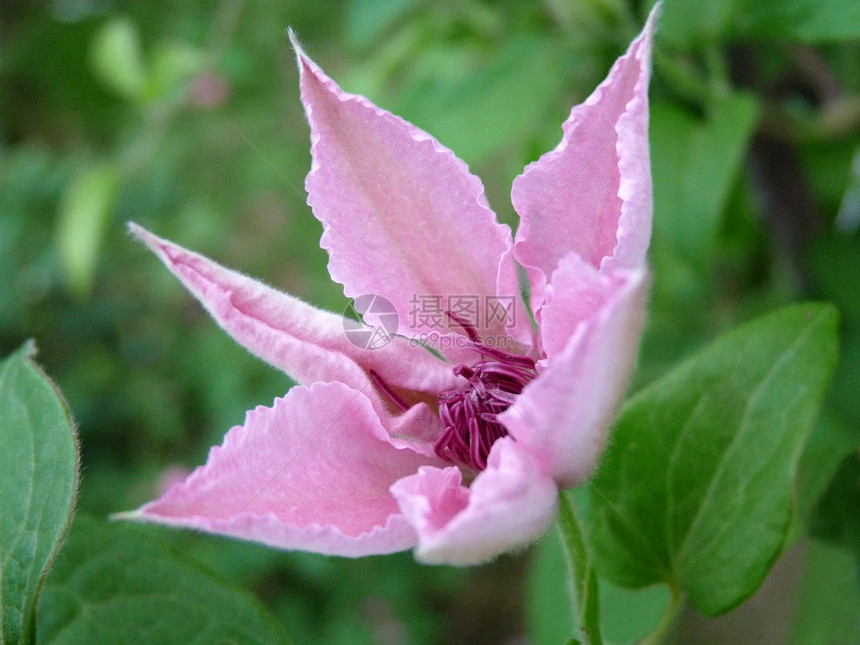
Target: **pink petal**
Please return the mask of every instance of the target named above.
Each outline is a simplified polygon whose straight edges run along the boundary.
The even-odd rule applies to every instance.
[[[459,334],[463,331],[442,314],[452,307],[449,300],[478,299],[480,316],[472,321],[483,336],[512,336],[529,345],[531,341],[530,321],[520,300],[516,271],[510,254],[511,238],[509,227],[499,224],[487,203],[482,184],[455,155],[427,133],[371,103],[366,98],[344,92],[294,42],[301,74],[301,93],[311,128],[313,164],[306,183],[313,212],[325,228],[320,244],[330,253],[329,270],[333,279],[343,285],[347,297],[378,293],[393,303],[400,317],[400,324],[412,334],[453,332]],[[486,321],[485,302],[497,296],[508,298],[517,306],[511,320]]]
[[[567,346],[571,338],[583,322],[598,315],[615,294],[630,281],[630,271],[620,271],[601,273],[591,265],[572,252],[561,260],[546,290],[546,300],[542,312],[541,336],[544,349],[549,362]]]
[[[345,334],[342,317],[315,308],[294,297],[275,290],[257,281],[225,268],[206,258],[156,236],[135,224],[130,224],[130,230],[146,244],[201,302],[225,331],[252,353],[285,372],[300,384],[340,381],[358,390],[369,389],[367,370],[374,369],[391,386],[435,394],[455,386],[456,379],[451,372],[450,366],[423,349],[413,347],[403,338],[395,337],[390,344],[376,350],[366,350],[352,343]]]
[[[120,517],[202,530],[259,542],[278,548],[304,550],[351,557],[399,551],[415,545],[416,536],[388,489],[393,482],[416,471],[427,460],[408,450],[393,448],[367,397],[339,383],[317,384],[307,387],[295,386],[285,397],[276,400],[271,408],[261,406],[248,413],[244,425],[230,429],[221,447],[213,447],[206,464],[196,469],[185,481],[174,486],[159,499]]]
[[[654,8],[642,33],[615,64],[606,79],[583,104],[574,107],[563,126],[564,134],[558,146],[530,165],[514,182],[512,196],[514,207],[521,217],[514,250],[516,259],[527,268],[532,286],[532,307],[538,316],[547,280],[563,257],[573,250],[598,269],[635,268],[643,266],[651,232],[652,198],[648,135],[648,86],[652,41],[659,9]]]
[[[606,301],[576,327],[565,346],[560,348],[561,327],[550,334],[550,343],[555,353],[546,361],[537,378],[527,386],[511,407],[498,417],[516,441],[539,458],[547,471],[564,487],[582,483],[591,473],[603,448],[617,407],[625,391],[634,366],[643,321],[647,286],[645,269],[627,272],[604,293]],[[554,323],[575,308],[560,295],[547,302],[545,316]],[[573,283],[578,265],[565,259],[552,277],[553,286]],[[575,297],[577,289],[567,292],[560,290],[556,293]]]
[[[461,485],[461,472],[455,468],[422,467],[419,472],[396,482],[391,489],[403,512],[419,534],[415,557],[425,563],[463,565],[478,564],[512,549],[529,543],[544,533],[555,517],[557,505],[557,486],[542,470],[537,462],[512,439],[502,438],[494,444],[489,456],[487,469],[481,472],[468,489]]]

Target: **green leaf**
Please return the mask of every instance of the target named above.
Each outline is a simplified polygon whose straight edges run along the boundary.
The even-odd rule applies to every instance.
[[[614,645],[631,645],[640,641],[655,630],[660,623],[661,617],[670,609],[671,591],[664,585],[657,585],[634,590],[616,586],[603,579],[599,580],[602,633],[606,640]]]
[[[717,615],[740,603],[758,587],[784,544],[792,511],[793,485],[799,459],[835,363],[837,314],[830,305],[803,304],[782,309],[732,331],[640,393],[624,405],[602,465],[590,486],[589,541],[599,572],[620,585],[636,587],[662,582],[687,595],[691,603],[706,615]]]
[[[593,567],[593,562],[584,538],[572,493],[564,490],[560,496],[560,505],[558,524],[563,546],[567,557],[571,579],[574,599],[578,614],[578,619],[583,645],[600,645],[603,641],[601,635],[599,599],[597,575]]]
[[[125,99],[136,101],[143,99],[147,88],[147,73],[141,49],[139,34],[136,26],[129,18],[115,17],[107,21],[95,37],[90,54],[90,60],[95,76],[109,88]]]
[[[36,601],[44,577],[52,562],[70,522],[78,481],[78,454],[74,428],[65,403],[53,384],[30,359],[36,349],[29,343],[0,363],[0,498],[3,504],[0,513],[0,643],[34,643]]]
[[[665,0],[660,27],[661,38],[674,46],[687,48],[722,42],[730,39],[763,37],[816,42],[849,40],[860,37],[860,4],[854,0],[781,0],[777,2],[763,2],[759,0]]]
[[[826,541],[841,545],[853,551],[860,563],[860,455],[856,451],[842,462],[836,474],[821,499],[810,522],[810,531],[812,535]]]
[[[723,0],[716,2],[712,0],[665,0],[660,19],[660,39],[665,40],[673,46],[684,47],[705,43],[719,42],[725,35],[731,31],[738,4],[741,0]]]
[[[717,246],[716,241],[722,215],[731,189],[739,171],[756,124],[759,111],[757,100],[746,94],[736,94],[711,106],[705,118],[696,117],[686,110],[663,103],[655,105],[651,117],[651,149],[654,178],[655,211],[661,215],[655,219],[655,244],[665,244],[688,261],[701,266],[707,264]]]
[[[860,562],[847,551],[811,540],[806,555],[806,568],[794,610],[792,629],[788,643],[792,645],[851,645],[860,642],[860,621],[857,616],[860,605]]]
[[[108,523],[85,517],[77,517],[62,555],[48,579],[40,603],[38,618],[39,642],[51,645],[89,643],[100,643],[146,645],[172,642],[188,644],[231,643],[288,643],[281,625],[249,594],[232,586],[198,564],[187,560],[171,546],[152,536],[151,527]]]
[[[809,42],[826,42],[855,39],[860,37],[860,4],[855,0],[782,0],[778,3],[762,2],[758,0],[744,0],[744,6],[738,14],[741,21],[738,30],[746,36],[752,36],[793,39]]]
[[[118,168],[107,163],[87,167],[77,174],[66,187],[60,206],[57,224],[58,249],[67,286],[78,295],[86,294],[91,288],[101,244],[107,223],[110,217],[121,178]]]
[[[204,53],[183,43],[169,42],[159,43],[153,50],[151,59],[150,92],[151,97],[159,97],[166,96],[179,87],[195,74],[202,70],[206,61]]]

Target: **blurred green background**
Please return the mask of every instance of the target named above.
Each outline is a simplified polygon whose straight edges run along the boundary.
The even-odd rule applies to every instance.
[[[308,129],[298,95],[298,75],[285,31],[291,25],[312,57],[343,86],[414,122],[457,152],[484,181],[490,202],[503,221],[516,225],[509,197],[510,183],[526,164],[557,144],[570,106],[585,99],[640,29],[651,3],[611,0],[477,1],[365,0],[283,1],[4,0],[0,13],[0,357],[35,337],[41,362],[65,393],[80,429],[84,463],[79,511],[99,516],[136,507],[156,495],[161,477],[173,467],[193,468],[247,410],[285,393],[289,380],[247,354],[216,327],[155,258],[126,235],[129,220],[327,309],[342,311],[348,302],[327,276],[325,253],[318,246],[321,227],[305,204],[304,178],[310,166]],[[860,4],[848,0],[730,1],[666,0],[656,49],[652,99],[652,153],[656,207],[651,258],[655,279],[636,387],[654,379],[721,331],[779,304],[810,297],[832,300],[842,310],[843,357],[822,422],[814,433],[801,484],[823,493],[821,509],[798,509],[818,538],[859,553],[856,518],[860,352]],[[472,570],[417,566],[409,553],[354,561],[275,551],[224,539],[158,530],[208,565],[252,591],[273,609],[299,643],[475,643],[560,642],[568,629],[562,578],[552,538],[535,554],[522,552]],[[800,619],[774,619],[780,638]]]

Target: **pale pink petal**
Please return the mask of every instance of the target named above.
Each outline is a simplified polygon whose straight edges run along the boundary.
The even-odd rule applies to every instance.
[[[494,444],[489,456],[487,468],[479,474],[468,489],[462,486],[460,470],[452,467],[445,469],[424,467],[416,474],[398,481],[391,489],[403,512],[418,533],[417,559],[426,563],[437,564],[470,565],[486,561],[512,549],[528,544],[544,533],[555,517],[557,508],[557,487],[553,480],[542,471],[537,461],[511,438],[502,438]]]
[[[550,363],[565,348],[581,323],[596,316],[616,292],[624,288],[631,278],[631,271],[618,271],[601,273],[573,252],[561,259],[546,290],[546,300],[542,310],[541,338],[543,348]]]
[[[380,294],[393,303],[409,335],[433,332],[461,334],[462,330],[443,315],[445,310],[455,308],[451,300],[462,303],[475,298],[479,315],[471,320],[483,336],[512,336],[527,345],[531,343],[530,321],[521,302],[515,266],[509,253],[511,238],[509,227],[499,224],[486,201],[482,184],[453,153],[417,127],[372,104],[368,99],[342,91],[295,43],[301,76],[301,92],[311,129],[312,167],[306,182],[309,204],[325,229],[320,243],[330,254],[329,271],[334,280],[344,285],[345,295],[354,298],[363,294]],[[511,298],[516,307],[511,320],[486,320],[485,304],[494,297]]]
[[[583,482],[591,473],[604,447],[613,417],[625,391],[634,366],[643,321],[647,286],[646,271],[641,269],[627,273],[622,283],[612,289],[606,302],[574,330],[565,347],[541,364],[539,376],[526,387],[510,408],[498,417],[519,445],[537,455],[547,471],[563,486],[572,486]],[[564,261],[553,277],[553,283],[564,284],[570,277],[562,278],[563,272],[574,269],[574,265]],[[567,309],[565,302],[557,302],[559,315]],[[555,320],[555,312],[546,315]],[[552,339],[554,350],[558,340]]]
[[[655,8],[639,38],[632,43],[626,54],[617,61],[606,79],[583,104],[574,107],[563,126],[564,134],[558,146],[527,167],[513,183],[512,202],[521,219],[513,255],[528,271],[532,287],[532,307],[539,320],[546,282],[562,258],[572,250],[598,269],[637,268],[643,265],[651,234],[652,200],[648,134],[648,87],[652,41],[659,9]]]
[[[154,502],[120,517],[202,530],[259,542],[275,547],[354,557],[403,550],[415,545],[416,536],[389,490],[393,482],[414,472],[429,461],[414,452],[393,447],[366,396],[339,383],[318,383],[309,387],[297,386],[270,408],[261,406],[248,413],[244,425],[230,429],[221,447],[213,447],[205,464]]]
[[[283,371],[300,384],[340,381],[360,390],[368,388],[367,370],[374,369],[391,386],[434,394],[451,388],[456,382],[449,365],[400,337],[380,349],[363,349],[350,341],[344,330],[342,317],[316,308],[290,295],[280,292],[237,272],[229,270],[202,256],[156,236],[133,223],[130,230],[145,243],[202,303],[222,328],[249,351]]]

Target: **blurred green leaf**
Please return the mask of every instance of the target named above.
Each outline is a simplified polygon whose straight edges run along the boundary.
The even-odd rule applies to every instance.
[[[386,30],[416,6],[416,0],[389,0],[385,2],[379,2],[375,0],[350,0],[347,4],[345,14],[347,33],[352,45],[359,47],[364,47],[380,41]]]
[[[282,627],[253,597],[224,581],[151,535],[150,527],[107,523],[79,515],[72,528],[63,555],[48,578],[39,606],[38,623],[40,642],[53,644],[100,643],[146,645],[172,642],[188,644],[231,643],[249,643],[272,644],[289,642]]]
[[[152,96],[160,97],[168,94],[202,69],[205,62],[205,57],[203,53],[185,44],[176,42],[167,42],[160,44],[153,49],[151,65],[150,92]]]
[[[792,517],[792,526],[789,540],[793,542],[806,531],[808,522],[815,508],[825,491],[836,483],[831,481],[837,473],[846,456],[855,451],[860,445],[860,428],[834,413],[834,392],[837,388],[831,386],[828,402],[814,427],[800,459],[796,480],[795,511]],[[841,380],[840,373],[848,360],[844,353],[840,358],[840,365],[837,369],[834,386]],[[835,512],[840,510],[837,506],[830,509]],[[860,519],[860,507],[856,507],[858,515]],[[856,381],[851,381],[850,386],[856,385]],[[821,515],[820,510],[816,514],[820,519]],[[840,520],[834,516],[833,521]]]
[[[860,605],[860,578],[856,556],[837,547],[829,546],[813,540],[809,545],[806,556],[806,568],[794,610],[792,630],[788,641],[789,645],[854,645],[860,641],[860,622],[857,618],[857,609]]]
[[[107,21],[96,35],[92,45],[90,60],[94,74],[109,88],[125,99],[137,102],[145,97],[147,86],[147,73],[142,51],[137,27],[130,19],[122,17],[113,17]]]
[[[0,642],[13,644],[34,642],[36,600],[46,574],[62,541],[70,521],[78,483],[78,455],[74,429],[65,403],[53,384],[30,359],[36,351],[30,342],[0,364],[0,497],[2,504],[0,515]]]
[[[678,47],[687,48],[741,38],[763,37],[814,42],[849,40],[860,37],[860,4],[853,0],[782,0],[778,2],[755,0],[665,0],[661,26],[661,38]]]
[[[822,497],[810,522],[810,532],[816,537],[852,550],[860,564],[860,455],[855,451],[843,461],[835,476]]]
[[[655,243],[664,243],[688,261],[700,266],[707,264],[715,252],[720,222],[731,188],[738,174],[756,124],[759,111],[756,98],[745,94],[735,94],[722,101],[713,103],[704,119],[696,117],[684,109],[665,103],[655,104],[651,116],[651,148],[654,185],[655,213]]]
[[[808,42],[817,42],[860,39],[860,3],[855,0],[782,0],[778,2],[761,2],[761,0],[743,0],[741,11],[738,12],[740,22],[739,31],[746,36],[751,35],[784,39],[795,39]]]
[[[730,32],[738,10],[738,4],[743,0],[665,0],[660,19],[660,39],[678,47],[689,47],[706,43],[718,42]]]
[[[109,163],[87,166],[75,176],[66,187],[60,206],[57,223],[57,241],[65,282],[72,291],[80,295],[88,292],[91,288],[103,236],[113,208],[121,177],[119,169]]]
[[[632,398],[623,408],[602,464],[589,489],[592,493],[588,524],[589,543],[601,574],[624,586],[638,587],[663,582],[686,593],[693,605],[706,615],[717,615],[740,603],[758,587],[783,546],[792,512],[793,486],[797,463],[835,363],[837,315],[832,306],[805,304],[783,308],[734,330]]]
[[[570,59],[562,57],[559,49],[545,40],[529,35],[521,35],[506,42],[493,60],[480,68],[469,71],[462,65],[442,65],[438,77],[401,96],[394,111],[430,132],[444,144],[456,149],[457,155],[470,164],[483,163],[493,152],[497,153],[500,141],[510,145],[522,144],[533,133],[540,130],[547,113],[546,97],[560,95],[566,69],[571,63]],[[450,47],[443,50],[448,57],[456,56],[458,49]]]

